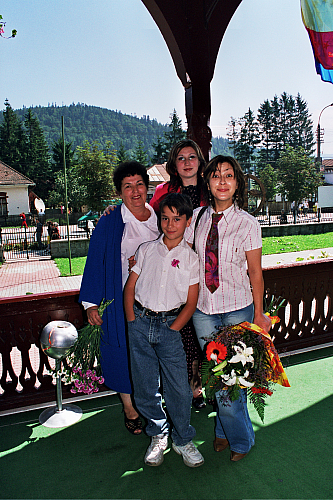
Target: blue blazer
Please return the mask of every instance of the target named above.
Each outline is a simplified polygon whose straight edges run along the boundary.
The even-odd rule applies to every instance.
[[[101,339],[101,366],[106,385],[114,391],[128,394],[132,392],[129,372],[125,317],[123,307],[122,273],[121,258],[121,243],[124,227],[121,212],[121,206],[117,206],[113,212],[106,216],[102,216],[93,232],[90,242],[88,254],[82,281],[79,300],[94,303],[99,305],[102,299],[114,300],[106,309],[103,315],[103,335]]]

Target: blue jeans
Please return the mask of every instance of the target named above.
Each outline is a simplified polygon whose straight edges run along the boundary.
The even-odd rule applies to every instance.
[[[215,432],[216,437],[228,440],[231,450],[238,453],[245,453],[249,452],[255,441],[253,427],[248,413],[247,404],[247,389],[241,389],[240,396],[236,401],[230,402],[228,406],[224,406],[221,400],[221,395],[223,391],[216,393],[217,408],[217,412]],[[220,326],[225,326],[238,324],[245,321],[252,322],[254,309],[252,304],[245,308],[227,313],[208,315],[197,309],[192,318],[200,346],[203,349],[206,343],[202,337],[209,337],[212,333],[217,331]]]
[[[180,333],[169,328],[177,316],[152,317],[145,315],[145,308],[142,312],[134,305],[135,320],[128,322],[128,331],[131,369],[135,402],[138,410],[148,421],[146,432],[150,436],[169,433],[169,426],[166,415],[162,407],[162,396],[159,391],[161,378],[165,403],[173,425],[171,436],[175,444],[179,446],[187,444],[195,435],[195,430],[190,424],[192,393],[188,381],[186,358]]]

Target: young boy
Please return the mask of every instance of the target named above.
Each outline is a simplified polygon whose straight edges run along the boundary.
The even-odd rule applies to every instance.
[[[183,238],[184,232],[190,223],[193,211],[190,199],[186,195],[171,193],[161,202],[160,207],[162,235],[156,240],[142,244],[137,250],[136,263],[131,272],[124,289],[124,300],[128,329],[131,368],[134,391],[134,398],[138,410],[148,421],[146,432],[152,438],[144,459],[147,465],[158,466],[163,462],[163,455],[168,443],[169,426],[162,404],[162,397],[159,391],[161,377],[165,401],[173,426],[171,435],[173,442],[172,446],[176,453],[182,455],[184,463],[190,467],[196,467],[204,464],[204,459],[191,440],[195,435],[195,430],[190,424],[192,393],[188,381],[186,358],[179,330],[188,322],[196,308],[199,284],[199,271],[198,258]]]

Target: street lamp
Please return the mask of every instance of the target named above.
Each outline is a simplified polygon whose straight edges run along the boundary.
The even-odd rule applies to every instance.
[[[323,112],[326,109],[333,106],[333,103],[330,104],[323,108],[319,115],[317,129],[317,162],[320,162],[321,164],[320,144],[320,136],[321,132],[320,127],[320,119]]]

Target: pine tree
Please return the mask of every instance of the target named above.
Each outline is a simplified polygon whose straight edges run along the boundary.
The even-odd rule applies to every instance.
[[[25,138],[22,123],[12,108],[7,99],[5,101],[5,109],[3,112],[3,121],[0,126],[0,159],[5,163],[22,173],[24,173],[25,155]]]
[[[294,142],[293,147],[302,147],[307,154],[312,154],[314,150],[315,141],[313,131],[313,123],[310,117],[309,112],[307,108],[307,103],[301,97],[299,93],[298,93],[295,100],[295,113]]]
[[[258,133],[258,125],[253,111],[249,108],[248,112],[239,120],[240,130],[239,137],[237,142],[235,146],[235,156],[240,163],[244,171],[251,171],[251,166],[254,162],[256,147],[259,142]]]
[[[124,146],[123,141],[121,141],[120,145],[117,152],[117,164],[119,164],[121,163],[129,160],[129,157],[127,152]]]
[[[59,137],[58,141],[54,142],[52,148],[52,166],[54,175],[58,171],[63,170],[63,141],[62,137]],[[72,142],[65,142],[65,152],[66,168],[70,168],[74,160],[74,156],[75,152],[72,148]]]
[[[153,142],[152,146],[154,147],[155,152],[151,159],[151,164],[161,164],[167,161],[168,157],[168,152],[166,144],[163,140],[159,134],[157,137],[157,142]]]
[[[167,151],[169,152],[173,145],[181,140],[186,138],[186,134],[182,127],[182,123],[177,114],[175,108],[170,116],[170,124],[168,124],[170,131],[164,133],[165,143]]]
[[[232,151],[232,155],[235,156],[236,147],[239,137],[239,122],[233,117],[232,116],[229,123],[228,121],[228,129],[227,136],[229,144],[229,147]]]
[[[137,145],[134,152],[133,157],[134,161],[135,160],[147,168],[148,162],[147,154],[144,148],[143,143],[141,140],[138,140]]]
[[[36,183],[35,191],[41,198],[46,199],[49,191],[52,189],[54,180],[50,163],[50,155],[43,131],[40,126],[38,119],[34,115],[30,108],[26,113],[24,122],[26,138],[26,153],[25,158],[24,173]]]

